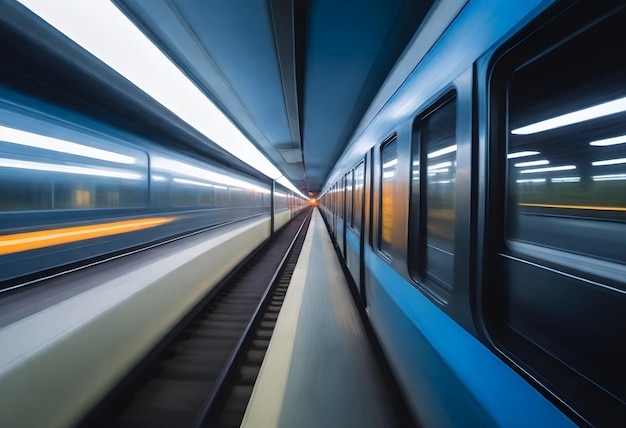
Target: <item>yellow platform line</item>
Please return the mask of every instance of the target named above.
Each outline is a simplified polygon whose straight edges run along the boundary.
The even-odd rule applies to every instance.
[[[56,245],[80,241],[100,237],[120,234],[153,227],[173,221],[176,217],[163,217],[159,218],[154,218],[122,221],[85,226],[80,226],[48,230],[15,234],[0,236],[0,255],[8,254],[46,247]]]
[[[609,211],[613,211],[624,212],[626,211],[626,207],[616,207],[594,206],[589,206],[567,205],[561,205],[543,204],[523,203],[519,203],[520,206],[531,207],[553,208],[576,209],[586,210]]]

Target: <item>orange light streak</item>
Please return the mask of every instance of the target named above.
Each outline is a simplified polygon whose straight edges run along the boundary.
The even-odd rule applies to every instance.
[[[0,255],[8,254],[57,245],[74,242],[106,236],[110,236],[153,227],[173,221],[176,217],[164,217],[160,218],[154,218],[122,221],[109,223],[85,226],[80,226],[48,230],[15,234],[0,236]]]

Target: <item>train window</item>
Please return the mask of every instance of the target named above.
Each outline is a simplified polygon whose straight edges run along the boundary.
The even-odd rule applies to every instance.
[[[5,183],[0,190],[0,211],[16,211],[107,208],[126,208],[143,207],[147,205],[148,176],[147,155],[141,151],[95,140],[85,144],[85,136],[76,137],[76,141],[67,141],[6,127],[0,125],[0,182]]]
[[[454,266],[454,231],[456,212],[455,193],[456,185],[456,102],[452,95],[448,95],[431,109],[417,118],[414,124],[414,132],[412,152],[412,172],[409,245],[410,249],[410,270],[415,279],[425,278],[448,291],[452,290]],[[426,177],[419,172],[426,166]]]
[[[392,140],[383,145],[381,151],[381,156],[382,160],[381,167],[381,189],[379,243],[379,248],[386,256],[391,257],[392,252],[393,224],[393,218],[394,210],[393,210],[397,171],[397,141],[394,135]]]
[[[353,199],[352,201],[353,193],[352,191],[353,187],[353,175],[351,170],[345,177],[345,218],[346,226],[352,226],[352,209]]]
[[[607,3],[603,12],[581,5],[568,9],[563,16],[500,58],[494,70],[492,105],[507,105],[506,112],[494,108],[495,121],[502,124],[493,144],[494,150],[505,146],[507,151],[499,153],[501,165],[494,173],[493,183],[502,183],[500,203],[494,218],[502,216],[500,243],[495,255],[499,288],[492,291],[491,296],[502,296],[501,306],[489,306],[493,330],[511,354],[554,387],[560,396],[589,423],[602,425],[623,410],[626,399],[623,336],[626,326],[623,310],[626,305],[626,253],[624,245],[626,233],[626,57],[615,53],[615,40],[626,40],[626,9],[621,5],[617,11],[609,11]]]
[[[363,201],[364,185],[364,162],[361,162],[354,170],[354,191],[353,219],[353,227],[357,233],[360,233],[362,222]]]

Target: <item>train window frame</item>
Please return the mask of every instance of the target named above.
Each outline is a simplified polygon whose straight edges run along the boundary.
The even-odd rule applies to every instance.
[[[515,89],[514,75],[530,67],[544,67],[546,82],[559,78],[557,71],[546,66],[555,62],[553,55],[562,55],[567,49],[577,52],[584,42],[589,46],[599,46],[605,39],[590,39],[594,34],[609,33],[601,25],[615,21],[610,28],[626,16],[626,5],[608,2],[597,6],[581,3],[553,8],[501,48],[491,57],[487,75],[489,127],[487,131],[487,179],[488,187],[486,191],[487,215],[484,226],[485,244],[479,295],[485,334],[503,357],[530,380],[559,407],[569,412],[577,421],[592,425],[605,423],[618,415],[623,402],[618,397],[614,384],[605,380],[622,376],[625,370],[617,364],[610,368],[611,362],[620,358],[610,351],[619,343],[619,326],[610,322],[619,311],[619,302],[623,302],[625,289],[592,265],[598,265],[593,254],[570,256],[558,249],[545,248],[539,243],[514,242],[511,238],[511,205],[514,201],[511,188],[514,169],[510,162],[512,133],[520,128],[511,124],[512,117],[511,104],[518,100],[511,93],[512,88],[524,95],[524,89]],[[597,73],[601,68],[590,61],[589,69],[578,73]],[[572,83],[563,83],[554,90],[572,91]],[[597,347],[597,336],[606,337],[605,345]],[[582,126],[593,127],[592,132],[602,128],[589,122]],[[577,110],[580,105],[569,103],[567,108]],[[538,82],[538,90],[548,83]],[[585,101],[584,97],[578,97],[577,103]]]
[[[428,271],[428,264],[426,247],[428,239],[428,201],[424,199],[424,195],[428,195],[428,174],[425,181],[419,173],[420,165],[430,166],[426,150],[422,150],[425,143],[423,136],[424,122],[451,105],[454,113],[452,120],[454,127],[454,143],[458,144],[459,128],[458,124],[459,104],[457,89],[453,87],[448,89],[414,117],[412,127],[411,146],[409,198],[408,234],[407,239],[407,266],[410,278],[439,302],[444,303],[449,299],[454,289],[454,278],[452,277],[449,283],[434,278]],[[457,158],[455,154],[454,165],[454,177],[455,187],[451,193],[454,200],[455,219],[453,221],[452,230],[456,231],[457,195],[456,179],[457,173],[456,166]],[[450,272],[454,272],[455,265],[454,248],[449,268]],[[415,171],[418,172],[418,185],[415,186]],[[453,237],[452,246],[456,246],[456,241]]]
[[[363,211],[365,184],[365,160],[363,159],[353,168],[353,195],[352,218],[352,223],[351,225],[353,230],[357,235],[361,235],[361,230],[363,223],[364,212]],[[357,182],[358,178],[358,174],[361,174],[361,182]],[[360,167],[362,169],[361,173],[358,172]],[[357,187],[359,183],[361,187]],[[358,216],[354,214],[358,212]]]
[[[384,194],[385,196],[384,188],[385,150],[389,149],[389,147],[394,147],[395,153],[395,176],[397,180],[398,164],[397,166],[398,156],[398,143],[397,134],[395,133],[384,140],[379,149],[379,189],[378,208],[379,212],[378,219],[377,235],[378,239],[377,248],[378,252],[383,256],[383,258],[390,262],[393,260],[393,228],[391,228],[389,241],[384,241],[384,236],[383,232],[384,226]],[[396,182],[394,179],[391,194],[392,194],[392,198],[395,197]]]

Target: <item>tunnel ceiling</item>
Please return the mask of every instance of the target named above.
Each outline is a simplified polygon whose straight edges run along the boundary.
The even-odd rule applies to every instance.
[[[194,81],[283,172],[303,192],[318,192],[387,76],[424,19],[432,4],[432,0],[126,0],[114,0],[118,6],[190,79]]]

